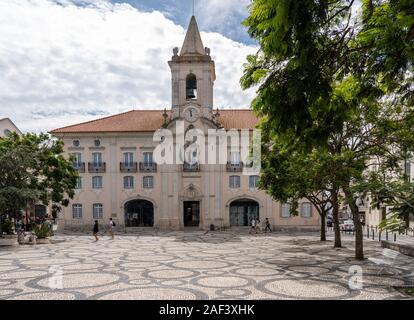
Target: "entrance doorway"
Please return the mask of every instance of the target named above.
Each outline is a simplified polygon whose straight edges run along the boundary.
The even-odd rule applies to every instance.
[[[200,202],[198,201],[185,201],[184,204],[184,226],[187,227],[198,227],[200,222]]]
[[[36,221],[45,219],[47,215],[47,210],[46,206],[42,205],[35,205],[35,217]]]
[[[144,200],[135,200],[125,203],[125,227],[152,227],[154,224],[154,208],[152,203],[148,201]]]
[[[259,204],[255,201],[248,199],[242,199],[234,201],[230,204],[230,226],[249,226],[251,220],[254,219],[259,218]]]

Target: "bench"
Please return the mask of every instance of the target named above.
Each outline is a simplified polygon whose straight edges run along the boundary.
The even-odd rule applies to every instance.
[[[383,266],[379,271],[377,274],[380,275],[387,267],[391,267],[393,266],[396,259],[399,254],[399,252],[389,249],[385,248],[384,250],[383,248],[382,254],[383,258],[368,258],[369,261],[371,261],[377,265],[381,265]]]

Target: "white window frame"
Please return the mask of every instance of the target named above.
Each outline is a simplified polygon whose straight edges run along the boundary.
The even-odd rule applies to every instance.
[[[101,167],[103,164],[103,156],[101,152],[96,152],[92,153],[92,162],[94,167]]]
[[[124,176],[123,179],[123,185],[124,189],[134,189],[134,176]]]
[[[154,177],[152,176],[144,176],[143,179],[143,188],[146,189],[153,189],[154,187]]]
[[[301,204],[301,216],[304,218],[308,218],[312,217],[312,206],[310,202],[305,202]],[[305,208],[308,208],[305,215]]]
[[[291,216],[290,209],[291,211],[291,204],[289,203],[283,203],[281,206],[281,217],[284,218],[290,218]]]
[[[82,178],[80,175],[78,178],[77,176],[77,180],[76,184],[75,189],[78,190],[82,189]]]
[[[92,189],[102,189],[103,187],[103,177],[101,176],[93,176],[92,179]],[[100,181],[100,185],[99,185],[95,182]]]
[[[132,152],[124,152],[123,155],[123,159],[124,165],[128,167],[128,166],[132,166],[134,162],[134,153]]]
[[[80,167],[82,163],[82,153],[78,152],[74,153],[72,153],[73,158],[74,156],[74,160],[73,162],[75,166],[76,167]]]
[[[82,219],[83,213],[83,205],[77,203],[72,205],[72,218],[75,219]]]
[[[240,152],[238,151],[233,151],[231,152],[230,153],[230,164],[233,165],[240,165],[240,157],[241,159]]]
[[[153,152],[143,152],[143,158],[144,166],[151,166],[153,163]]]
[[[229,177],[229,187],[232,189],[239,189],[241,186],[241,180],[240,176],[237,175],[233,175]]]
[[[257,175],[251,175],[253,176],[249,176],[249,188],[253,189],[257,189],[258,187],[258,185],[260,177]]]
[[[103,219],[103,204],[99,203],[94,203],[93,206],[93,219]]]

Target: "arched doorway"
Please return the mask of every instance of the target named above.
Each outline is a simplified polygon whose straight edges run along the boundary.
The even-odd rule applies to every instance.
[[[249,199],[238,199],[230,203],[230,226],[249,226],[250,221],[254,218],[259,218],[259,203],[253,200]]]
[[[149,201],[145,200],[133,200],[125,203],[125,227],[153,227],[154,223],[154,208],[153,204]]]

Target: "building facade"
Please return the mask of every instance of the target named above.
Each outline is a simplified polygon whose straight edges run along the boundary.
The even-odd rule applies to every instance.
[[[290,205],[275,202],[263,191],[257,189],[260,173],[247,170],[253,166],[244,155],[241,135],[252,141],[258,120],[250,110],[214,110],[213,92],[216,75],[214,62],[211,57],[209,48],[204,47],[195,18],[192,17],[181,51],[175,48],[169,64],[172,76],[172,110],[135,110],[101,119],[54,130],[50,133],[64,141],[66,153],[72,155],[80,176],[75,196],[69,206],[63,209],[59,222],[60,226],[69,229],[89,229],[95,219],[105,223],[111,218],[122,228],[153,227],[161,229],[183,230],[187,227],[209,229],[211,225],[222,228],[248,226],[253,218],[258,218],[263,222],[267,217],[274,228],[319,229],[320,221],[317,211],[305,200],[300,203],[300,216],[290,216]],[[215,135],[212,143],[209,133],[226,133],[224,140]],[[237,143],[232,142],[233,135],[238,135]],[[207,154],[214,154],[213,158]]]
[[[14,123],[8,118],[4,118],[0,119],[0,138],[6,137],[9,134],[13,132],[18,133],[16,134],[21,135],[22,133]]]

